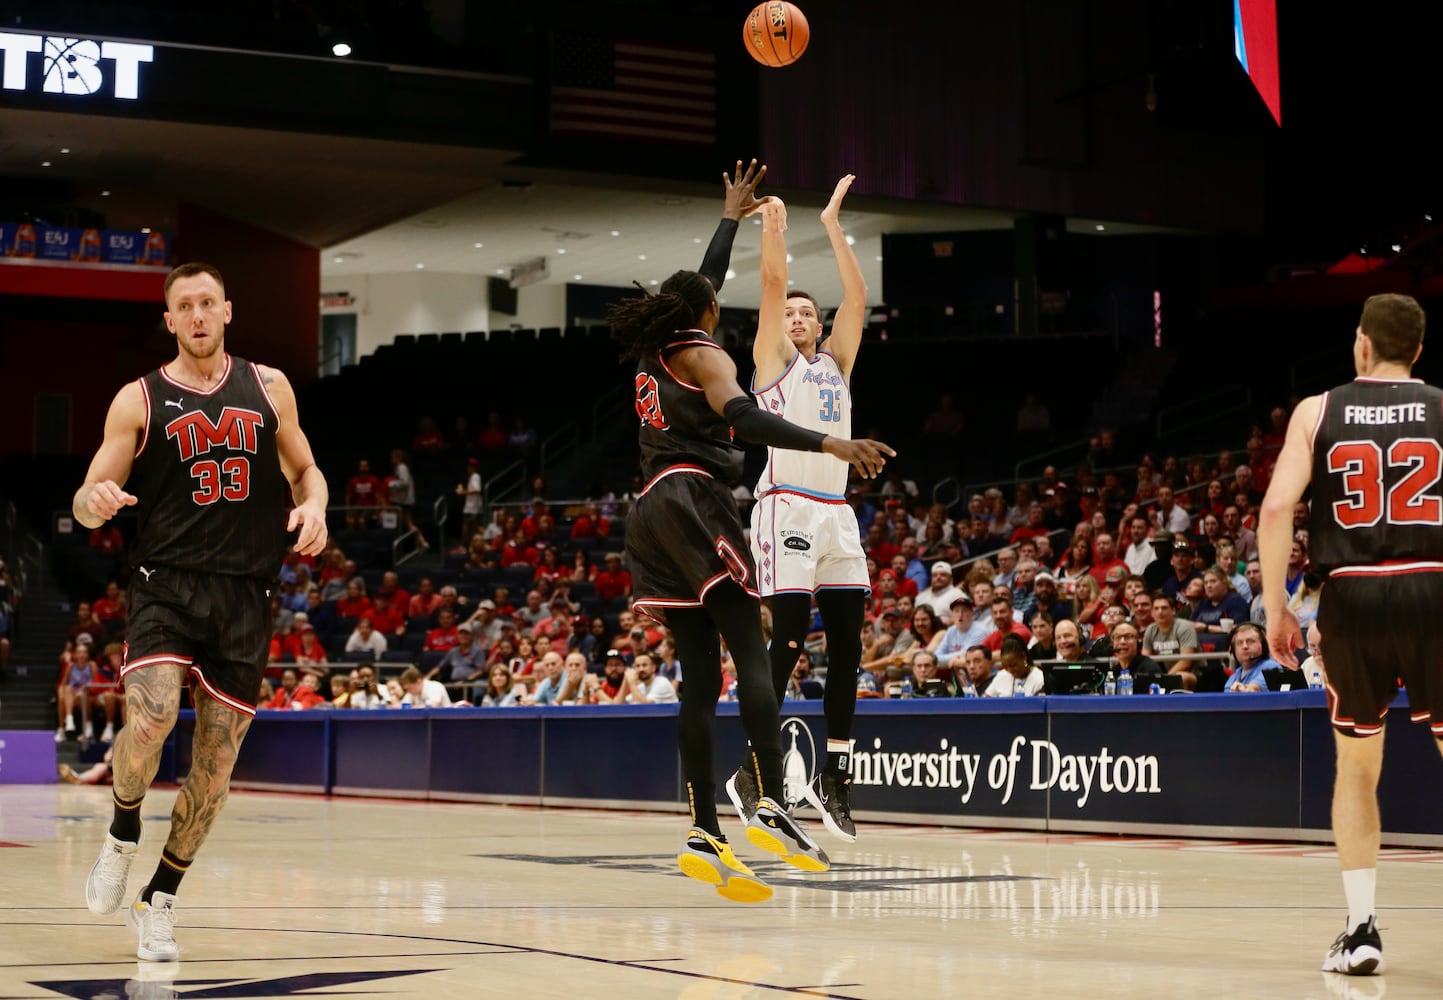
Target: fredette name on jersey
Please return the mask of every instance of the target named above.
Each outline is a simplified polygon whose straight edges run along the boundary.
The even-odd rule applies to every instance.
[[[1344,423],[1351,425],[1385,425],[1426,421],[1427,404],[1420,402],[1411,402],[1398,404],[1374,406],[1346,405],[1344,409]]]

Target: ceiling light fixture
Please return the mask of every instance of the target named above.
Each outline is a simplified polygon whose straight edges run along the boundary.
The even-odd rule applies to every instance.
[[[473,244],[474,248],[478,249],[483,248],[483,243],[479,242]]]
[[[619,231],[614,229],[610,231],[610,236],[617,237],[621,235]]]
[[[352,47],[347,43],[342,41],[334,44],[331,51],[336,57],[346,57],[352,55]]]
[[[62,154],[68,154],[72,151],[67,147],[63,147],[58,151]]]

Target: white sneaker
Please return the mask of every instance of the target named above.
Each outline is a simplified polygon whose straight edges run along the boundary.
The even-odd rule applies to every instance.
[[[113,724],[107,724],[102,733],[101,737],[101,741],[107,743],[113,743],[115,738],[115,732]]]
[[[83,732],[82,739],[88,742],[94,739],[94,733],[93,724],[89,721],[85,721],[83,727]]]
[[[73,715],[67,715],[67,716],[64,722],[64,731],[67,733],[74,733],[76,729]]]
[[[141,901],[142,889],[126,912],[127,924],[137,931],[138,939],[137,956],[140,960],[155,962],[173,962],[178,960],[180,952],[174,937],[175,914],[174,909],[175,896],[166,893],[154,892],[150,904]]]
[[[54,738],[56,743],[59,744],[65,742],[66,736],[64,729],[57,727]]]
[[[90,871],[85,888],[87,906],[90,912],[101,915],[114,913],[120,907],[127,890],[128,872],[138,852],[139,842],[130,843],[119,840],[107,833],[100,855]]]

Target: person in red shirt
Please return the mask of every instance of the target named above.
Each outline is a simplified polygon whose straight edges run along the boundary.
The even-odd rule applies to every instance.
[[[1093,543],[1094,551],[1093,565],[1088,572],[1101,586],[1107,586],[1109,573],[1117,567],[1121,567],[1124,579],[1128,572],[1126,562],[1117,556],[1115,537],[1107,530],[1099,530],[1095,532]]]
[[[494,592],[493,599],[497,617],[505,621],[510,619],[515,613],[515,608],[509,597],[509,587],[497,587]]]
[[[596,575],[594,583],[597,596],[609,603],[625,598],[629,599],[632,594],[632,578],[630,573],[622,567],[620,552],[607,552],[605,556],[605,568]]]
[[[107,523],[92,530],[89,537],[89,546],[107,555],[116,555],[124,550],[124,540],[118,528],[112,523]]]
[[[370,599],[365,595],[363,581],[358,577],[349,581],[346,586],[346,595],[338,600],[336,608],[337,616],[351,618],[369,617],[373,611],[373,605]]]
[[[479,448],[489,451],[500,451],[507,447],[509,437],[499,412],[491,411],[487,417],[487,425],[478,433],[477,444]]]
[[[896,595],[916,597],[919,592],[917,581],[907,576],[907,556],[900,551],[893,559],[889,570],[894,576],[897,582]]]
[[[539,551],[535,546],[531,545],[524,532],[518,529],[511,539],[506,542],[502,549],[500,562],[503,568],[518,564],[535,565],[539,562]]]
[[[373,629],[386,636],[401,635],[405,632],[406,622],[406,617],[394,607],[390,599],[382,593],[378,593],[374,599],[370,619]]]
[[[1044,522],[1045,511],[1040,503],[1033,502],[1028,506],[1026,523],[1015,529],[1009,540],[1009,545],[1016,545],[1024,540],[1049,534],[1048,529]]]
[[[435,452],[444,451],[448,446],[445,436],[440,431],[434,419],[430,417],[422,417],[418,422],[416,434],[413,439],[411,448],[412,452]]]
[[[264,709],[289,710],[308,709],[322,703],[325,699],[321,697],[314,686],[314,675],[308,675],[309,682],[304,684],[299,681],[298,671],[292,667],[286,667],[282,673],[282,685],[270,700],[257,707]]]
[[[376,591],[372,599],[385,596],[396,611],[404,616],[408,613],[410,596],[400,585],[397,573],[393,570],[389,570],[384,573],[380,587]]]
[[[1013,619],[1013,606],[1009,591],[1004,587],[998,587],[994,592],[991,607],[992,620],[995,630],[983,639],[982,643],[992,654],[994,659],[1000,658],[1000,649],[1003,639],[1010,634],[1018,635],[1025,642],[1030,642],[1032,638],[1031,629]]]
[[[432,580],[428,577],[423,577],[418,582],[418,592],[410,597],[407,607],[407,617],[431,616],[436,610],[440,603],[440,596],[435,592]]]
[[[582,514],[573,522],[570,535],[573,540],[580,540],[590,538],[604,538],[610,535],[610,521],[600,513],[598,505],[594,503],[588,503],[585,507]]]
[[[380,506],[383,489],[381,480],[371,472],[368,460],[362,459],[357,462],[357,472],[348,482],[346,489],[345,502],[347,506],[366,508]],[[371,512],[365,510],[347,511],[346,521],[349,528],[365,528]]]
[[[318,583],[324,587],[330,580],[338,578],[347,579],[354,574],[354,570],[348,573],[346,565],[347,561],[343,551],[337,546],[333,545],[325,554],[321,568],[317,578]]]
[[[554,546],[549,546],[541,551],[541,562],[537,565],[534,575],[536,581],[546,580],[555,581],[564,578],[570,579],[571,568],[561,563],[559,550]]]
[[[126,617],[127,609],[125,597],[117,582],[111,581],[107,583],[104,596],[93,603],[92,614],[102,622],[117,620],[122,620]]]
[[[454,612],[449,608],[442,608],[438,613],[438,627],[428,631],[423,648],[424,651],[447,651],[459,644],[456,619]]]
[[[885,529],[883,525],[875,523],[867,528],[865,544],[866,555],[875,560],[878,566],[890,566],[892,557],[897,554],[898,550],[885,536]]]
[[[81,602],[77,604],[76,620],[67,628],[67,639],[73,644],[78,641],[78,637],[85,633],[92,638],[88,641],[94,642],[96,636],[103,636],[105,631],[103,623],[94,614],[92,606],[89,602]]]
[[[522,520],[520,524],[520,530],[524,533],[527,540],[531,541],[536,538],[540,524],[541,518],[547,514],[547,504],[538,496],[531,501],[529,512]]]

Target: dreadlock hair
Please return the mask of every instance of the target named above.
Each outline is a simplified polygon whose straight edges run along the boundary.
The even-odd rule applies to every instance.
[[[708,279],[697,271],[678,270],[664,281],[656,295],[643,293],[643,297],[627,299],[608,307],[607,319],[615,338],[622,346],[622,360],[634,360],[649,355],[668,341],[676,331],[696,327],[702,315],[715,300],[715,294]]]

